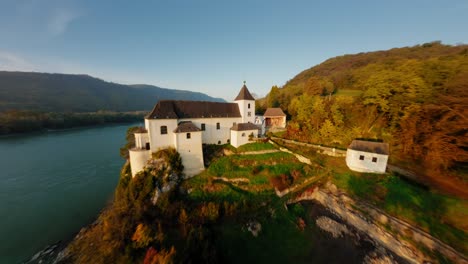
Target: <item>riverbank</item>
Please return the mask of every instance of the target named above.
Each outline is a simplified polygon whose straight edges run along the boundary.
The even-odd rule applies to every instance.
[[[5,135],[20,134],[45,131],[51,131],[76,128],[98,126],[113,124],[120,124],[141,122],[147,111],[123,112],[102,111],[96,112],[74,113],[33,112],[31,111],[7,111],[5,112],[0,112],[0,136]]]

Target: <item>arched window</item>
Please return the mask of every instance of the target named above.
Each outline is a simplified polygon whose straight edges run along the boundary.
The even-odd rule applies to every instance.
[[[248,109],[250,109],[250,102],[248,105]]]

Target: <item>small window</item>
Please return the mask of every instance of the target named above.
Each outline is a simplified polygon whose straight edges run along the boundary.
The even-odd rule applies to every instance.
[[[201,130],[204,131],[206,130],[205,124],[203,122],[201,125]]]
[[[220,128],[220,123],[216,123],[216,129],[219,130]]]
[[[376,163],[377,161],[377,157],[372,157],[372,162]]]
[[[251,112],[248,112],[248,117],[251,117]]]
[[[230,143],[230,139],[227,139],[227,143]]]
[[[150,150],[150,144],[148,141],[145,145],[145,149],[148,150]]]
[[[221,141],[218,141],[218,144],[221,144]]]
[[[250,102],[248,105],[248,109],[250,109]]]
[[[242,133],[241,136],[244,137],[245,137],[245,133]]]
[[[359,158],[359,160],[364,160],[364,156],[362,155],[360,155]]]
[[[161,126],[160,129],[161,134],[167,134],[167,126]]]
[[[187,133],[186,136],[187,139],[190,139],[191,137],[191,133]]]

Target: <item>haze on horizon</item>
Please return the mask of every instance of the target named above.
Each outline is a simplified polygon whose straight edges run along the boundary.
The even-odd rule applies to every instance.
[[[51,72],[79,74],[88,74],[105,80],[126,84],[143,83],[170,88],[196,91],[231,101],[245,79],[251,91],[260,95],[267,94],[272,85],[282,85],[298,73],[331,57],[348,54],[408,46],[439,40],[447,44],[468,43],[466,27],[468,23],[468,2],[463,0],[443,1],[337,1],[213,1],[148,1],[135,3],[122,1],[34,0],[7,0],[0,3],[0,70]]]

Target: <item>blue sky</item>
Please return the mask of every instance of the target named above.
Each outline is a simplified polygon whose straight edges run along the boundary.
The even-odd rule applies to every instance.
[[[468,0],[424,1],[415,0],[323,1],[302,0],[276,1],[168,0],[141,1],[49,0],[0,0],[0,70],[12,70],[88,74],[109,81],[128,84],[143,83],[171,88],[198,91],[231,100],[235,97],[245,79],[251,92],[264,96],[274,84],[280,86],[300,72],[334,56],[414,45],[437,40],[450,44],[468,43]]]

